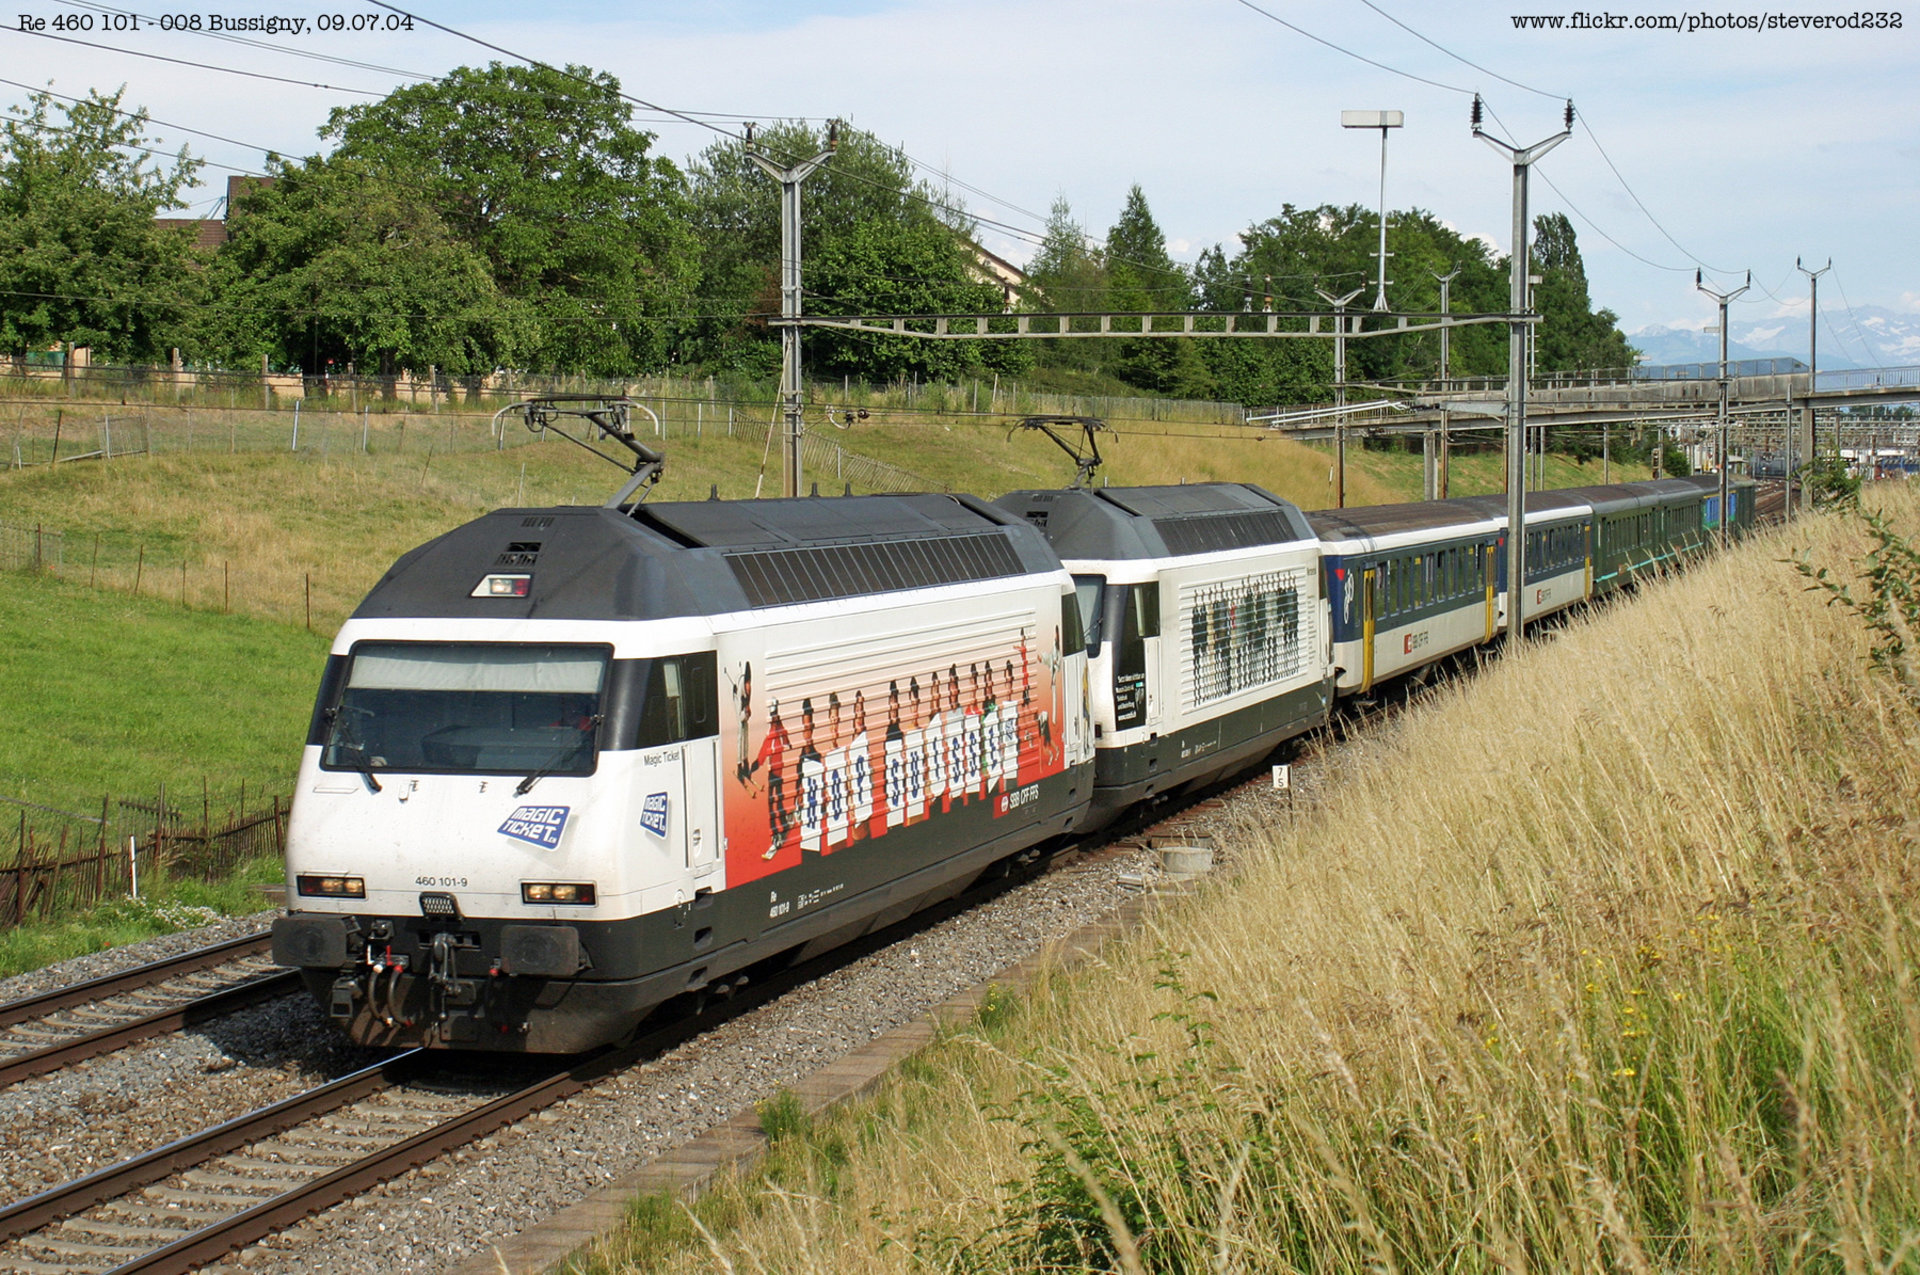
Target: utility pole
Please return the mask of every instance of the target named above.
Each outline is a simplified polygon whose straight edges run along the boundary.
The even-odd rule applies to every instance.
[[[1336,412],[1335,417],[1336,461],[1336,508],[1344,508],[1345,433],[1346,419],[1344,410],[1346,403],[1346,308],[1365,288],[1360,288],[1338,298],[1325,291],[1317,288],[1316,293],[1334,307],[1336,320],[1334,343]]]
[[[1433,276],[1439,284],[1442,322],[1440,330],[1440,373],[1442,395],[1451,389],[1450,345],[1450,283],[1461,271],[1456,266],[1446,274]],[[1448,499],[1450,483],[1450,411],[1443,407],[1440,412],[1441,428],[1440,432],[1441,444],[1439,486],[1439,498]]]
[[[1440,364],[1441,390],[1444,394],[1450,390],[1450,324],[1445,321],[1450,313],[1450,282],[1462,272],[1456,267],[1445,275],[1433,274],[1440,287],[1440,309],[1442,320],[1440,331]]]
[[[1385,294],[1386,226],[1385,193],[1387,138],[1390,129],[1403,127],[1404,113],[1396,110],[1380,111],[1348,110],[1341,113],[1341,125],[1346,128],[1378,128],[1381,136],[1381,161],[1379,227],[1378,281],[1376,297],[1371,308],[1377,312],[1387,312],[1390,308]]]
[[[782,306],[782,368],[781,391],[785,421],[783,448],[783,495],[796,498],[800,493],[802,460],[801,455],[802,420],[800,374],[800,319],[802,306],[800,184],[837,150],[838,120],[830,123],[828,149],[790,166],[782,166],[753,147],[753,127],[748,125],[746,157],[781,186]]]
[[[1724,549],[1728,543],[1728,491],[1727,450],[1729,423],[1728,310],[1731,302],[1750,289],[1750,270],[1744,284],[1738,289],[1723,294],[1705,286],[1702,272],[1696,269],[1696,289],[1717,300],[1719,308],[1718,448],[1719,474],[1719,525],[1721,545]]]
[[[1814,393],[1817,387],[1817,320],[1818,316],[1817,293],[1818,278],[1831,269],[1831,258],[1820,270],[1807,270],[1800,257],[1796,257],[1796,268],[1808,276],[1810,284],[1809,368],[1808,391],[1806,402],[1806,461],[1811,462],[1818,455],[1817,438],[1817,423]],[[1787,483],[1789,499],[1792,491],[1792,471],[1789,467]],[[1804,512],[1804,492],[1801,506]]]
[[[1514,147],[1486,135],[1481,129],[1483,106],[1476,93],[1471,118],[1473,134],[1508,157],[1513,168],[1512,243],[1510,267],[1509,370],[1507,402],[1508,571],[1508,639],[1517,646],[1524,634],[1525,482],[1526,335],[1531,316],[1524,311],[1527,303],[1528,215],[1527,193],[1530,166],[1569,137],[1575,113],[1570,100],[1566,106],[1562,131],[1526,148]]]

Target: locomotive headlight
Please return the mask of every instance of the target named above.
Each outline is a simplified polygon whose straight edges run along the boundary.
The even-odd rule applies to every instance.
[[[593,905],[596,898],[595,886],[591,883],[522,883],[523,903],[538,904]]]
[[[471,593],[471,597],[504,597],[523,598],[530,595],[531,575],[521,573],[497,574],[485,576]]]
[[[340,898],[364,898],[366,893],[363,878],[353,877],[299,874],[296,878],[297,892],[304,896]]]

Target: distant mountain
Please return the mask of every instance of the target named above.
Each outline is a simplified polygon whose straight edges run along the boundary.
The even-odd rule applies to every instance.
[[[1849,311],[1823,304],[1819,361],[1823,371],[1865,367],[1909,366],[1920,364],[1920,315],[1905,314],[1865,305]],[[1728,353],[1730,360],[1791,359],[1806,361],[1806,323],[1800,319],[1772,319],[1744,322],[1736,318],[1731,325]],[[1672,364],[1715,362],[1719,357],[1717,332],[1653,325],[1628,334],[1629,344],[1642,351],[1644,364]]]

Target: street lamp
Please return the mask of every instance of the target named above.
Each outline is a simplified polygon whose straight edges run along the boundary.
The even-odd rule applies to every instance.
[[[1379,251],[1379,271],[1377,293],[1372,308],[1376,312],[1386,312],[1389,308],[1385,292],[1386,230],[1385,195],[1386,156],[1388,130],[1403,127],[1403,112],[1395,110],[1387,111],[1343,110],[1341,114],[1341,127],[1350,129],[1377,128],[1381,132],[1381,155]]]

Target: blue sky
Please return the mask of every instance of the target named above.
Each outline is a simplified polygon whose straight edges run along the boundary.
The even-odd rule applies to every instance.
[[[1755,276],[1736,323],[1779,328],[1789,349],[1804,344],[1808,289],[1793,260],[1834,261],[1820,303],[1920,314],[1920,10],[1900,14],[1900,30],[1515,31],[1512,14],[1599,13],[1589,0],[1504,0],[1496,5],[1414,0],[1254,0],[1270,17],[1237,0],[766,0],[420,4],[412,11],[535,58],[586,63],[616,73],[629,93],[674,107],[773,118],[842,116],[1001,202],[966,194],[975,213],[1030,230],[1062,194],[1089,229],[1101,234],[1136,181],[1181,259],[1293,204],[1377,202],[1379,135],[1341,130],[1342,108],[1402,109],[1407,123],[1389,143],[1387,203],[1421,206],[1460,230],[1507,248],[1511,170],[1468,130],[1470,91],[1483,92],[1499,127],[1528,142],[1559,130],[1562,97],[1574,98],[1583,126],[1537,170],[1533,211],[1567,211],[1578,232],[1597,300],[1619,312],[1624,327],[1709,323],[1713,305],[1693,290],[1697,264],[1724,288]],[[262,81],[20,34],[17,14],[82,14],[71,0],[24,0],[6,20],[0,76],[73,94],[123,84],[156,118],[295,154],[312,153],[328,109],[366,96]],[[76,37],[148,53],[379,93],[406,81],[392,74],[183,32],[101,33]],[[415,32],[284,35],[266,43],[428,75],[498,56],[447,34]],[[372,6],[237,6],[193,0],[200,14],[382,13]],[[684,160],[714,139],[703,128],[658,122],[660,152]],[[213,161],[257,169],[258,151],[156,129]],[[1854,13],[1828,0],[1800,0],[1790,9],[1743,9],[1740,15]],[[1611,13],[1685,18],[1702,10],[1636,4]],[[1031,245],[989,228],[987,245],[1018,260]],[[1394,70],[1368,65],[1287,28],[1274,16]]]

